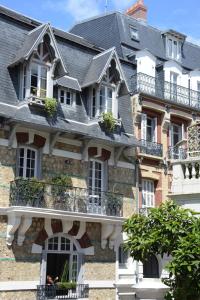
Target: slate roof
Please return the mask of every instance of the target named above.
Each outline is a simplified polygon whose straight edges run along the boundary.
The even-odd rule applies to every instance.
[[[30,47],[43,31],[44,27],[41,23],[4,8],[0,7],[0,83],[0,115],[10,119],[13,122],[18,121],[29,126],[42,126],[51,130],[69,131],[82,134],[86,136],[95,138],[120,145],[135,145],[137,142],[133,136],[127,136],[126,133],[133,134],[133,124],[131,112],[131,103],[129,94],[126,92],[119,96],[119,100],[125,104],[119,106],[119,116],[122,120],[123,126],[123,131],[112,136],[107,135],[101,129],[98,123],[93,124],[89,124],[88,111],[88,103],[87,88],[82,90],[79,104],[71,107],[60,107],[57,120],[54,124],[49,124],[47,118],[28,106],[26,102],[19,100],[19,86],[20,66],[19,61],[27,56]],[[73,34],[67,33],[54,28],[53,29],[58,49],[68,73],[67,76],[57,79],[55,83],[74,89],[79,95],[80,87],[84,81],[94,56],[98,55],[102,50],[84,39]],[[96,78],[100,74],[97,72]],[[36,30],[36,26],[40,26]],[[10,64],[13,68],[9,68]]]
[[[159,59],[164,61],[167,60],[163,35],[163,31],[157,29],[147,24],[142,23],[134,18],[118,12],[114,12],[80,22],[73,27],[70,32],[80,35],[94,44],[99,47],[102,47],[106,49],[115,46],[120,57],[127,60],[127,54],[136,52],[138,50],[147,49]],[[183,51],[182,66],[189,70],[200,68],[200,47],[189,42],[185,41],[183,47]],[[132,26],[138,30],[139,39],[137,40],[132,39],[130,33],[130,26]]]
[[[93,57],[87,72],[81,87],[85,87],[95,83],[97,83],[101,80],[102,74],[104,70],[106,65],[110,58],[113,52],[113,48],[109,49],[109,50],[97,55]]]
[[[75,78],[70,77],[66,75],[54,81],[54,84],[56,84],[60,86],[64,87],[78,91],[81,91],[81,88],[77,79]]]

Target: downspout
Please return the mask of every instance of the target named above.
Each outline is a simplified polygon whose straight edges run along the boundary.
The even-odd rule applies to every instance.
[[[135,163],[135,168],[136,184],[136,214],[139,214],[139,160],[137,159]],[[138,283],[139,279],[139,263],[140,262],[136,261],[136,283]]]

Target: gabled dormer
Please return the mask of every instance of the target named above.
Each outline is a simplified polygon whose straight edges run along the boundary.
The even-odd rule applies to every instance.
[[[170,29],[170,30],[164,32],[163,35],[163,36],[165,40],[165,45],[166,57],[170,59],[176,60],[180,62],[182,58],[183,54],[182,51],[183,43],[185,42],[186,36],[176,31]]]
[[[43,99],[47,97],[53,97],[53,86],[54,80],[68,74],[66,69],[61,55],[58,48],[52,28],[49,24],[44,24],[40,26],[29,32],[22,47],[18,52],[13,62],[9,67],[12,67],[16,65],[20,65],[20,99],[23,100],[31,99],[32,97],[36,97],[40,99]]]
[[[81,88],[89,87],[89,112],[90,118],[99,118],[103,112],[111,112],[116,119],[118,119],[118,103],[119,91],[123,82],[128,94],[128,86],[126,82],[122,68],[117,54],[115,48],[112,48],[93,57],[83,83]]]

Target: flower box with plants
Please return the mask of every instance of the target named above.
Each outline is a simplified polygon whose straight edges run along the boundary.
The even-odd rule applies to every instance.
[[[28,102],[30,105],[34,105],[38,107],[44,108],[47,115],[47,116],[51,118],[56,114],[58,105],[57,100],[54,98],[44,97],[46,98],[41,98],[34,95],[33,95],[29,97]]]
[[[67,260],[66,261],[64,265],[62,274],[60,282],[57,282],[56,285],[56,295],[66,295],[71,294],[76,292],[76,288],[77,286],[76,282],[72,281],[68,281],[69,277],[69,264]]]
[[[102,113],[102,114],[100,118],[100,122],[103,126],[106,132],[111,133],[112,133],[116,130],[117,126],[121,126],[121,119],[117,119],[113,116],[112,112],[106,112]]]

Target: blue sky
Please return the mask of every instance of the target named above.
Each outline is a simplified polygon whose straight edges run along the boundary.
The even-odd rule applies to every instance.
[[[64,30],[67,30],[71,28],[75,22],[104,12],[106,0],[34,0],[30,1],[24,0],[0,0],[0,4],[34,18],[44,22],[50,22],[52,25]],[[148,15],[148,23],[153,26],[163,29],[172,28],[189,36],[190,41],[200,44],[200,0],[144,0],[145,4],[147,5],[149,10]],[[119,11],[123,11],[136,1],[134,0],[108,0],[108,11],[118,10]]]

